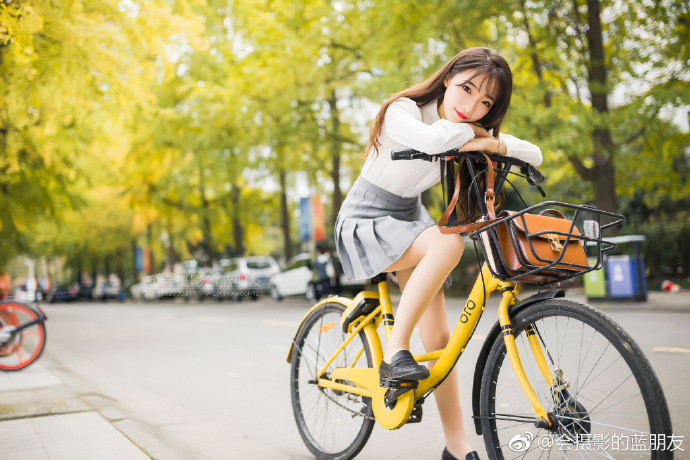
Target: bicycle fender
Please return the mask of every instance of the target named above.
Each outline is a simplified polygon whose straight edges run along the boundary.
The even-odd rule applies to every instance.
[[[335,296],[331,296],[321,300],[317,303],[305,314],[301,320],[291,341],[289,351],[287,357],[287,362],[291,363],[294,345],[297,335],[301,329],[304,322],[307,317],[316,309],[326,303],[334,302],[339,303],[349,308],[352,304],[352,300],[344,297]]]
[[[472,401],[473,419],[477,435],[482,435],[481,422],[477,417],[479,416],[479,404],[481,385],[481,381],[487,359],[492,346],[496,339],[501,334],[501,327],[498,320],[491,329],[484,342],[476,363],[475,371],[473,380]],[[556,289],[535,294],[517,303],[510,308],[509,315],[511,319],[515,315],[520,311],[529,306],[539,302],[565,296],[565,291],[562,289]]]

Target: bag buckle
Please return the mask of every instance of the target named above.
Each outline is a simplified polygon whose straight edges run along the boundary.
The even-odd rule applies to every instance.
[[[552,249],[554,252],[558,252],[562,251],[563,247],[559,240],[558,235],[554,234],[547,234],[546,236]]]

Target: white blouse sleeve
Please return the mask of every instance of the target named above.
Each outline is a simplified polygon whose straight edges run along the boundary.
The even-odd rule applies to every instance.
[[[539,166],[542,162],[542,154],[539,147],[529,142],[519,139],[512,135],[500,133],[498,137],[505,142],[507,150],[507,156],[517,158],[526,162],[534,166]]]
[[[400,98],[391,104],[385,114],[382,132],[392,140],[413,149],[429,154],[437,154],[459,147],[475,137],[471,127],[464,123],[456,123],[443,119],[437,121],[431,124],[427,124],[422,121],[421,113],[415,102],[407,98]]]

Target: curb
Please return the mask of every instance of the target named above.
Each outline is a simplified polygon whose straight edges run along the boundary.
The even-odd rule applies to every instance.
[[[21,371],[5,373],[0,381],[0,439],[4,440],[0,448],[0,458],[44,458],[69,460],[94,458],[106,451],[111,458],[145,459],[151,458],[115,426],[106,416],[72,391],[45,366],[51,364],[48,358],[42,357],[40,361]]]

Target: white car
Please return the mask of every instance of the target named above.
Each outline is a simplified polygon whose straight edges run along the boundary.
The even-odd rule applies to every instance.
[[[185,285],[184,276],[168,273],[160,273],[160,274],[145,276],[141,283],[135,284],[130,288],[130,292],[133,299],[138,300],[149,301],[158,300],[162,298],[179,297],[183,297],[185,290]]]
[[[312,280],[313,276],[311,260],[311,256],[308,252],[296,256],[291,259],[282,272],[271,277],[269,291],[272,298],[277,301],[281,300],[284,296],[305,295],[308,293],[309,285]]]
[[[309,253],[303,253],[291,258],[286,267],[282,272],[271,277],[269,291],[272,298],[277,301],[282,300],[284,296],[304,295],[312,302],[318,300],[316,277],[314,270],[314,266]],[[346,291],[354,295],[364,289],[364,284],[360,281],[349,282],[342,274],[334,286],[331,286],[329,293],[336,294]],[[339,267],[340,263],[337,258],[333,258],[333,263]],[[336,268],[336,272],[343,272]]]
[[[269,286],[269,279],[274,275],[280,272],[279,266],[273,257],[267,256],[253,256],[232,259],[225,269],[224,274],[221,278],[218,287],[219,296],[224,297],[231,297],[238,301],[242,299],[242,296],[251,296],[255,301],[262,293],[267,291]]]

